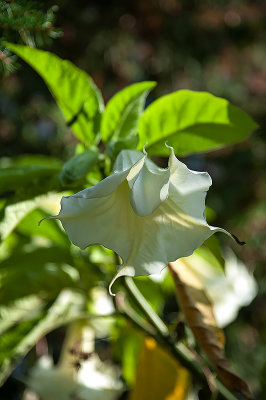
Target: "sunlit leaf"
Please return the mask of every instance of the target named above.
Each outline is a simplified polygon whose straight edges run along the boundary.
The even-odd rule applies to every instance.
[[[133,280],[140,291],[144,296],[156,312],[160,314],[162,312],[162,308],[164,304],[164,300],[165,300],[163,291],[160,283],[155,281],[149,277],[137,277]],[[159,274],[155,276],[162,277]],[[133,302],[131,306],[134,306]]]
[[[106,109],[103,115],[101,127],[102,137],[103,141],[122,139],[134,135],[137,131],[138,119],[142,112],[144,107],[146,98],[150,90],[151,90],[156,86],[156,82],[141,82],[129,86],[114,95],[107,104]]]
[[[146,337],[142,351],[140,355],[135,386],[130,395],[129,400],[143,400],[147,399],[160,400],[164,399],[171,400],[187,400],[188,392],[190,385],[190,376],[186,369],[179,365],[175,359],[158,346],[154,339]]]
[[[176,155],[184,155],[190,153],[212,150],[228,144],[236,143],[246,138],[258,125],[244,112],[231,104],[226,100],[205,92],[195,92],[187,90],[181,90],[162,97],[155,101],[148,107],[140,118],[139,125],[139,150],[147,142],[146,150],[152,155],[168,155],[169,151],[165,146],[165,141],[170,146],[174,147]]]
[[[38,208],[29,213],[19,224],[17,227],[17,231],[22,234],[30,237],[33,236],[40,236],[46,238],[54,244],[57,244],[69,247],[70,242],[67,236],[59,225],[56,220],[52,219],[49,224],[38,224],[41,220],[49,215],[54,214],[51,210],[49,214]]]
[[[67,123],[71,127],[78,138],[87,145],[94,143],[95,136],[99,130],[101,114],[103,107],[103,102],[101,94],[88,74],[78,68],[69,61],[61,59],[55,55],[46,51],[19,45],[15,45],[10,43],[5,43],[6,46],[20,57],[39,73],[44,80],[55,99],[58,105],[62,111]]]
[[[14,204],[13,204],[5,208],[4,215],[0,223],[0,236],[1,240],[4,240],[13,230],[19,222],[21,220],[36,207],[35,201],[33,200],[29,200],[27,201]]]
[[[8,205],[2,213],[3,215],[1,219],[0,226],[0,237],[3,241],[16,227],[26,216],[38,207],[46,210],[51,213],[54,213],[57,205],[57,208],[60,201],[58,195],[54,194],[39,196],[33,199]],[[43,227],[38,229],[38,222],[47,215],[40,211],[39,212],[38,219],[31,219],[28,224],[28,226],[30,229],[30,234],[37,234],[45,230]],[[51,241],[53,238],[51,235]],[[51,228],[50,231],[51,234]]]
[[[207,258],[210,262],[211,265],[218,270],[224,269],[224,265],[225,263],[224,259],[222,255],[220,243],[218,238],[214,235],[213,235],[205,241],[201,248],[197,249],[198,253],[200,253],[203,258]],[[207,249],[207,251],[204,250]]]
[[[24,319],[28,317],[32,312],[36,313],[36,310],[42,305],[42,301],[39,297],[34,295],[30,295],[23,298],[20,298],[8,304],[9,305],[0,306],[0,336],[5,331],[11,327],[19,322],[22,318]]]

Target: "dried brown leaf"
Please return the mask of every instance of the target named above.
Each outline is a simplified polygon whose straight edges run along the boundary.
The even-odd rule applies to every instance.
[[[192,270],[186,265],[184,260],[179,260],[168,264],[169,270],[173,277],[175,283],[178,300],[181,307],[184,313],[187,323],[191,329],[198,344],[206,354],[216,370],[221,380],[228,389],[243,394],[248,400],[252,400],[252,396],[246,383],[231,369],[229,361],[225,358],[224,351],[224,338],[223,331],[218,328],[213,311],[212,305],[205,292],[203,285]]]

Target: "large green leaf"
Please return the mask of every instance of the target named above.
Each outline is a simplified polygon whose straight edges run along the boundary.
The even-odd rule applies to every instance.
[[[149,154],[158,155],[168,155],[169,151],[165,146],[166,143],[174,148],[177,155],[184,155],[189,153],[200,152],[215,149],[224,145],[235,143],[245,139],[258,125],[247,114],[224,99],[217,97],[205,92],[195,92],[187,90],[181,90],[162,97],[157,100],[148,107],[140,118],[139,123],[139,150],[147,142],[146,148]]]
[[[8,376],[12,371],[16,364],[38,341],[41,338],[51,331],[64,324],[86,317],[84,310],[84,298],[80,293],[69,290],[63,290],[52,305],[45,314],[39,316],[33,319],[22,322],[17,326],[4,334],[1,338],[0,345],[0,386],[4,383]]]
[[[110,139],[114,140],[121,139],[134,135],[137,131],[138,120],[144,108],[146,98],[150,90],[156,86],[156,82],[141,82],[129,86],[114,95],[107,104],[106,109],[103,115],[101,127],[102,138],[105,142]]]
[[[88,74],[75,66],[69,61],[61,59],[55,55],[45,51],[9,43],[4,44],[25,61],[40,74],[46,83],[49,89],[55,98],[58,105],[61,109],[68,124],[71,127],[78,138],[87,145],[94,143],[95,136],[99,130],[100,119],[103,108],[103,102],[101,94]]]

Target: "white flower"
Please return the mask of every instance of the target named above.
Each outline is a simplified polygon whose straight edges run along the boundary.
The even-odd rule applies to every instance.
[[[114,173],[94,186],[81,191],[74,195],[62,198],[60,213],[54,217],[60,220],[66,232],[73,243],[83,249],[91,245],[100,244],[114,251],[122,258],[123,262],[110,285],[119,277],[124,275],[133,276],[146,275],[158,273],[170,262],[182,257],[188,256],[215,232],[219,231],[229,234],[223,229],[210,226],[206,223],[205,212],[205,200],[206,194],[211,184],[211,179],[208,173],[192,171],[175,157],[173,149],[171,151],[167,169],[158,168],[147,156],[146,152],[142,153],[134,150],[124,150],[118,155],[114,168]]]
[[[116,400],[120,395],[123,388],[122,382],[118,378],[118,371],[115,366],[107,361],[102,362],[94,350],[94,344],[95,334],[93,328],[84,320],[74,322],[68,326],[59,361],[57,365],[55,366],[51,357],[44,354],[30,371],[28,377],[23,379],[27,386],[33,390],[40,396],[42,400],[69,400],[73,399],[86,400]],[[86,355],[87,359],[81,356]]]
[[[43,356],[35,367],[31,369],[29,377],[24,381],[28,386],[41,396],[42,400],[69,400],[73,399],[88,400],[114,400],[118,398],[122,389],[122,384],[116,377],[112,366],[103,364],[97,355],[93,354],[88,361],[83,361],[78,372],[75,374],[69,369],[59,366],[54,366],[52,359],[48,356]],[[69,367],[75,368],[70,363]]]
[[[257,294],[258,289],[257,284],[252,274],[248,271],[246,266],[238,259],[231,249],[227,249],[225,256],[225,271],[220,270],[215,267],[205,259],[196,253],[184,260],[186,267],[189,268],[202,283],[208,296],[212,303],[214,308],[214,312],[217,322],[220,327],[224,327],[236,319],[239,309],[250,304]]]

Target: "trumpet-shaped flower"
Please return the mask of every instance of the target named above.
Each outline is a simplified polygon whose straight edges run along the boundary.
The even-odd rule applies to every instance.
[[[95,185],[70,196],[61,198],[61,209],[58,215],[54,217],[59,219],[72,242],[82,249],[95,244],[100,244],[114,251],[122,258],[123,262],[111,283],[121,276],[135,276],[159,273],[169,262],[189,255],[214,233],[219,231],[229,233],[223,229],[209,226],[205,217],[205,200],[206,194],[212,182],[208,173],[192,171],[175,157],[173,149],[171,151],[167,169],[157,167],[148,157],[146,153],[133,150],[124,150],[118,155],[114,167],[114,173]]]

